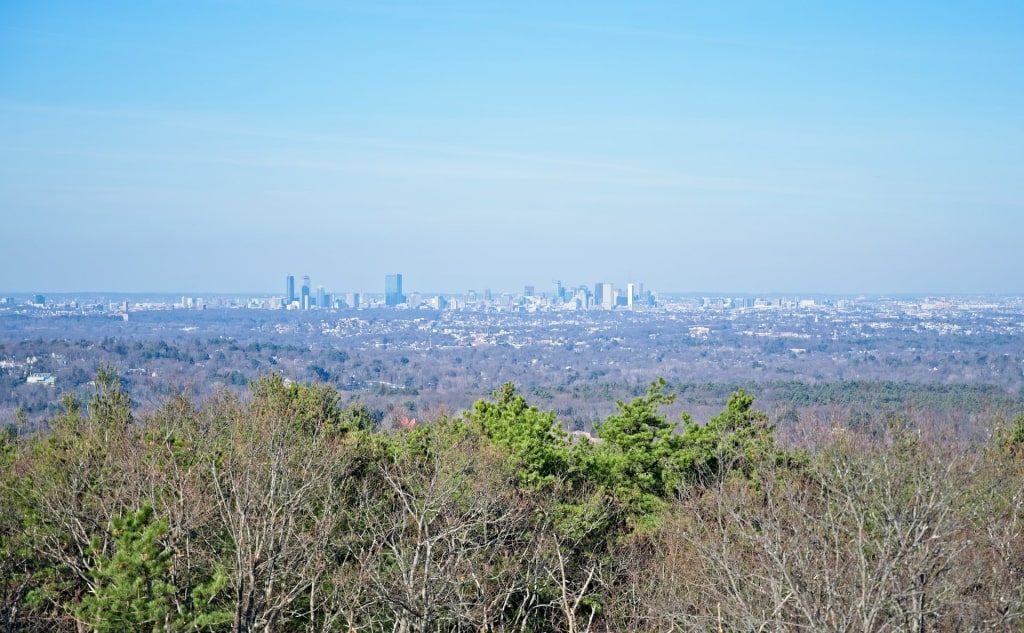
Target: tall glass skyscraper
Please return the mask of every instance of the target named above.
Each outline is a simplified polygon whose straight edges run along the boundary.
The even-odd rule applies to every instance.
[[[388,274],[385,279],[385,305],[392,307],[405,303],[406,299],[402,292],[402,274]]]
[[[286,282],[285,305],[287,306],[294,302],[295,298],[295,277],[292,275],[288,275],[286,278]]]

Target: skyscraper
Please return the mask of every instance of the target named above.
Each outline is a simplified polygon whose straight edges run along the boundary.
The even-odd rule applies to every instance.
[[[388,274],[385,279],[385,304],[391,308],[400,304],[405,303],[406,299],[402,292],[402,274]]]
[[[309,276],[305,275],[303,278],[303,283],[301,291],[301,308],[307,311],[310,307],[311,299],[310,295],[311,287],[310,288],[311,281]]]
[[[327,302],[328,304],[327,296],[323,287],[324,286],[319,286],[317,290],[316,299],[316,308],[321,309],[328,308]]]
[[[615,300],[612,284],[604,282],[597,282],[594,288],[594,302],[593,307],[601,307],[609,310],[613,308]]]
[[[287,306],[294,302],[295,298],[295,277],[292,275],[288,275],[286,278],[286,283],[285,306]]]

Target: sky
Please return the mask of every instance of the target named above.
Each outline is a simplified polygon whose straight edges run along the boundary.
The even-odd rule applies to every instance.
[[[637,282],[657,291],[872,293],[1024,293],[1024,2],[769,2],[433,1],[221,0],[81,1],[9,0],[0,3],[0,292],[284,292],[286,274],[307,275],[330,292],[383,292],[385,274],[402,272],[407,292],[549,289],[557,278],[566,286]]]

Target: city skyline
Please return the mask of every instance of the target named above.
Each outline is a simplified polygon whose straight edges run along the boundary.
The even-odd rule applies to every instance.
[[[439,291],[548,285],[552,274],[592,285],[596,280],[640,278],[665,291],[892,293],[1023,293],[1017,253],[1024,230],[1024,81],[1024,5],[1017,3],[952,4],[867,2],[850,5],[652,2],[639,7],[619,3],[486,5],[448,0],[425,5],[296,2],[85,4],[58,0],[52,3],[5,3],[0,12],[0,234],[5,257],[0,284],[7,292],[120,291],[216,292],[278,288],[281,269],[310,271],[324,287],[377,291],[387,270],[404,270],[416,287]]]
[[[572,280],[562,283],[562,290],[566,295],[584,289],[592,296],[600,294],[599,286],[610,285],[615,293],[621,293],[624,299],[630,286],[644,288],[661,295],[733,297],[787,297],[803,296],[832,297],[954,297],[985,296],[1024,297],[1024,291],[946,291],[920,290],[881,292],[850,291],[846,292],[826,289],[767,289],[763,290],[732,287],[655,288],[638,279],[622,277],[611,281],[588,282],[584,279]],[[278,283],[279,288],[275,290],[273,284],[265,283],[260,287],[211,289],[193,288],[146,288],[130,289],[108,288],[81,288],[59,289],[37,288],[0,288],[0,298],[10,296],[22,297],[58,295],[62,296],[81,295],[171,296],[182,295],[192,296],[277,297],[286,303],[288,298],[287,281],[292,275],[286,275],[284,284]],[[415,294],[427,296],[438,295],[460,297],[475,293],[482,296],[486,291],[496,295],[531,296],[525,289],[534,288],[533,296],[558,297],[557,285],[561,280],[554,279],[548,283],[532,280],[516,283],[506,287],[495,284],[485,284],[473,287],[451,283],[436,287],[416,285],[407,291],[403,273],[403,295]],[[345,294],[367,297],[386,297],[386,279],[383,285],[380,281],[365,288],[344,282],[334,285],[311,282],[310,291],[312,298],[319,291],[325,291],[329,297],[344,299]],[[294,299],[301,306],[301,292],[295,292]]]

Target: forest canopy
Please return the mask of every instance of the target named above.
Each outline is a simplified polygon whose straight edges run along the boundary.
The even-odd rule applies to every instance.
[[[536,408],[510,383],[460,415],[440,415],[385,431],[359,402],[345,404],[332,386],[293,384],[274,374],[255,379],[244,396],[226,390],[198,404],[182,394],[169,396],[153,413],[139,414],[118,375],[106,367],[97,374],[89,399],[64,398],[61,412],[35,433],[6,432],[0,440],[0,626],[11,631],[545,631],[1017,629],[1024,613],[1024,540],[1020,532],[1024,494],[1024,416],[995,426],[990,442],[966,446],[904,418],[870,429],[839,425],[801,446],[780,446],[773,426],[749,393],[737,389],[706,425],[662,413],[677,397],[662,379],[597,425],[595,435],[565,433],[553,412]]]

